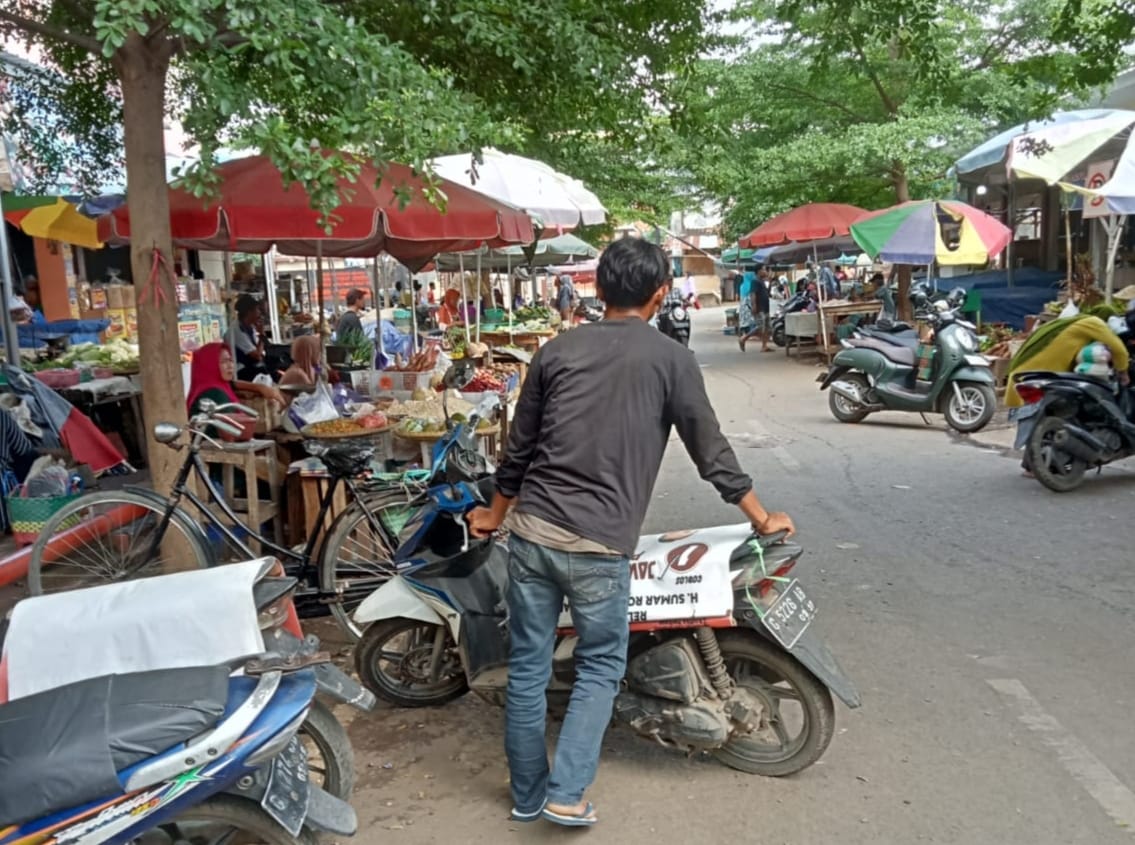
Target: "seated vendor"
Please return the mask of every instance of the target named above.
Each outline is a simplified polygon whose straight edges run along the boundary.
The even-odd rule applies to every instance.
[[[193,353],[191,368],[191,383],[187,403],[188,412],[190,416],[201,412],[201,401],[206,400],[221,404],[239,402],[236,391],[241,391],[258,395],[273,402],[281,409],[287,404],[278,388],[236,380],[236,368],[228,347],[222,343],[216,342],[202,346]]]
[[[454,288],[446,290],[443,298],[443,302],[437,313],[436,318],[440,327],[447,328],[461,322],[460,301],[460,292]]]
[[[304,335],[293,340],[290,353],[292,360],[292,364],[284,373],[280,381],[281,386],[295,385],[302,386],[314,386],[319,378],[322,353],[322,345],[319,335]]]

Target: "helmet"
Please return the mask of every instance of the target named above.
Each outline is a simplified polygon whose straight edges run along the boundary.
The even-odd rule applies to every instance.
[[[967,296],[967,292],[964,288],[956,287],[950,291],[947,298],[948,303],[953,307],[960,307],[965,301]]]

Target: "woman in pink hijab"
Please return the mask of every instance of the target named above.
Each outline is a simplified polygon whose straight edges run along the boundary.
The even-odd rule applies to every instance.
[[[318,378],[319,369],[322,353],[321,341],[319,336],[313,334],[300,336],[293,341],[291,348],[292,365],[286,370],[280,381],[280,385],[315,385]]]

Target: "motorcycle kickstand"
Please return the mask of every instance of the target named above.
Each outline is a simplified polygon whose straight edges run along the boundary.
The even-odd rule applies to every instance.
[[[929,426],[933,425],[931,421],[924,412],[919,412],[922,419],[925,425]]]

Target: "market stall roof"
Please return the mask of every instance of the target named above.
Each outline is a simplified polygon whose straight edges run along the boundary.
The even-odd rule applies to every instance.
[[[4,219],[21,229],[27,235],[71,244],[91,249],[99,249],[103,245],[98,238],[96,221],[82,214],[76,206],[63,197],[55,196],[36,196],[5,194],[0,201],[3,209]]]
[[[480,163],[469,153],[439,157],[431,163],[440,176],[538,216],[546,226],[567,229],[583,225],[602,224],[606,219],[606,210],[596,195],[585,187],[582,182],[555,170],[543,162],[489,148],[482,151]]]
[[[597,258],[600,250],[569,233],[552,238],[542,239],[530,245],[479,250],[481,268],[495,271],[523,266],[542,267]],[[438,256],[439,269],[452,271],[461,268],[471,270],[477,266],[478,250],[471,253],[447,253]]]
[[[307,191],[298,184],[285,184],[278,168],[265,156],[252,156],[221,163],[215,171],[219,181],[217,195],[208,202],[175,185],[170,188],[170,219],[175,244],[188,248],[266,253],[273,245],[286,255],[370,258],[384,251],[412,268],[422,266],[440,252],[476,249],[482,245],[501,246],[530,243],[534,237],[531,218],[525,212],[443,179],[438,187],[446,202],[443,211],[426,199],[424,180],[406,165],[390,163],[379,166],[360,160],[357,180],[339,179],[341,203],[333,212],[330,234],[321,224]],[[98,218],[100,238],[113,245],[130,241],[129,203]]]
[[[769,219],[740,240],[741,247],[774,246],[791,242],[799,243],[848,235],[850,224],[864,214],[865,210],[853,205],[837,203],[812,203],[798,207]]]
[[[960,181],[975,184],[1005,184],[1008,179],[1007,161],[1009,150],[1015,139],[1027,134],[1055,126],[1103,118],[1120,111],[1112,109],[1084,109],[1058,112],[1047,118],[1023,123],[1005,130],[979,145],[956,161],[953,170]]]

